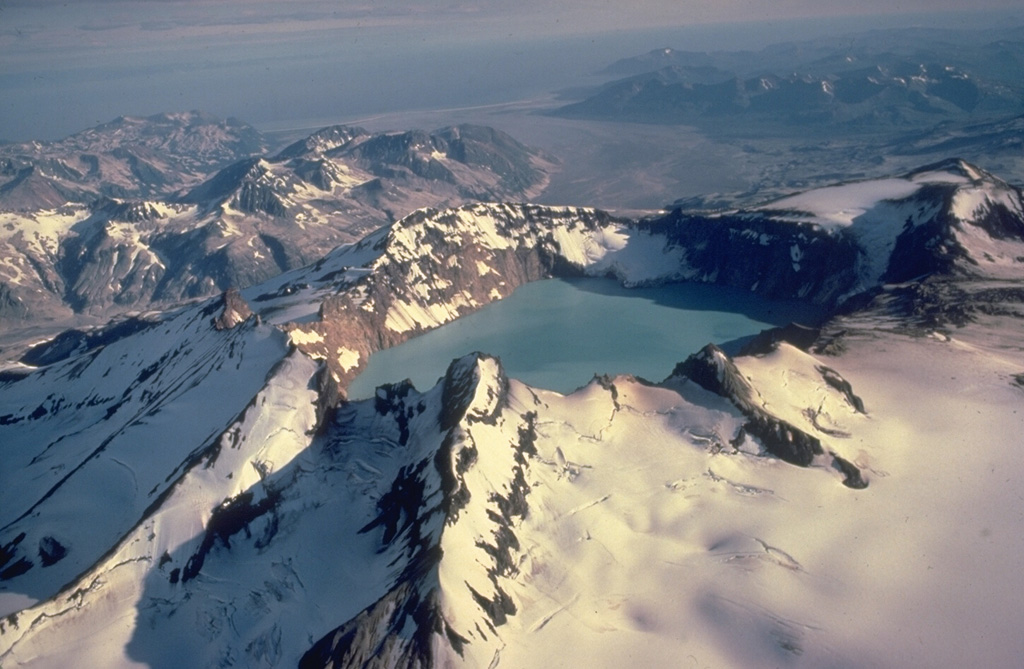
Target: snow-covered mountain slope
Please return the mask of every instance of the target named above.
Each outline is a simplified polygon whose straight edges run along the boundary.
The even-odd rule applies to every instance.
[[[1020,190],[961,161],[951,161],[890,180],[850,183],[794,196],[756,210],[731,212],[708,216],[675,211],[661,217],[636,221],[615,218],[596,210],[515,205],[469,205],[452,211],[420,211],[353,246],[340,249],[321,262],[246,292],[248,300],[259,302],[278,320],[302,321],[291,328],[293,341],[310,354],[326,360],[342,386],[357,373],[369,354],[444,323],[506,295],[524,282],[550,276],[612,275],[629,284],[683,280],[710,282],[742,288],[772,298],[802,298],[833,309],[844,303],[855,304],[875,294],[885,285],[928,276],[934,281],[955,278],[957,286],[1019,275],[1024,257],[1024,220]],[[327,297],[313,311],[309,297],[313,294]],[[904,310],[921,308],[923,298],[917,297]]]
[[[321,130],[273,157],[254,157],[232,163],[215,173],[208,126],[185,126],[159,146],[148,146],[163,125],[164,116],[146,120],[125,119],[44,148],[58,157],[110,135],[112,144],[132,144],[132,151],[160,151],[181,163],[190,154],[189,169],[208,168],[205,176],[191,172],[166,177],[175,183],[162,190],[121,187],[75,195],[63,187],[0,215],[0,322],[27,325],[48,320],[70,320],[75,314],[100,316],[214,294],[231,287],[246,287],[314,261],[339,244],[359,239],[364,234],[421,207],[457,205],[469,200],[523,199],[536,194],[545,184],[550,162],[503,133],[480,126],[459,126],[428,133],[420,131],[371,134],[357,128],[334,127]],[[91,178],[106,185],[104,172]]]
[[[931,275],[988,278],[1018,276],[1024,259],[1024,208],[1021,190],[961,160],[951,160],[921,168],[904,176],[880,180],[843,183],[790,196],[753,209],[711,214],[691,214],[678,210],[652,224],[652,231],[660,232],[685,249],[693,278],[738,286],[770,297],[795,296],[834,306],[854,296],[890,283],[900,283]]]
[[[929,272],[956,270],[990,278],[1019,275],[1020,242],[1024,235],[1021,223],[1024,212],[1020,190],[970,164],[955,160],[924,167],[900,178],[843,184],[785,198],[763,206],[759,210],[796,221],[807,221],[826,229],[844,229],[855,238],[861,251],[857,267],[862,287],[870,287],[882,280],[896,282],[917,277]],[[921,246],[932,251],[931,259],[919,253]],[[915,259],[926,262],[926,266],[914,266]]]
[[[265,152],[268,144],[258,131],[237,119],[222,120],[205,113],[193,111],[186,113],[165,113],[144,118],[122,117],[55,142],[26,142],[0,146],[0,211],[32,211],[61,206],[69,202],[85,204],[98,197],[145,198],[170,196],[180,189],[194,185],[211,172],[243,158]]]
[[[54,364],[26,377],[6,376],[0,407],[0,441],[4,443],[0,521],[4,559],[0,579],[17,579],[21,593],[33,598],[47,598],[99,560],[167,491],[190,463],[198,459],[265,383],[266,376],[287,351],[287,340],[278,329],[249,320],[232,329],[219,329],[213,324],[222,305],[215,302],[202,308],[192,308],[131,335]],[[98,509],[103,509],[103,518],[90,518]]]
[[[683,657],[707,665],[865,666],[961,664],[1008,666],[1024,650],[1013,628],[1024,608],[1012,587],[1022,535],[1017,486],[1023,360],[1018,335],[1023,303],[1019,191],[966,164],[948,162],[890,181],[846,185],[753,211],[629,221],[594,210],[497,204],[418,212],[316,262],[241,292],[36,347],[27,368],[6,370],[0,381],[0,664],[131,666],[543,666],[562,663],[568,646],[578,664],[676,666]],[[810,352],[785,343],[787,330],[732,359],[715,347],[679,352],[680,364],[658,385],[630,377],[601,378],[566,396],[507,379],[498,360],[480,353],[456,360],[436,388],[384,385],[370,401],[345,402],[344,389],[372,352],[439,326],[540,277],[612,274],[627,284],[688,279],[728,283],[775,296],[804,296],[831,307],[862,288],[823,329]],[[932,214],[893,222],[881,213],[910,200]],[[889,273],[924,266],[929,277],[888,286]],[[913,309],[930,303],[943,308],[927,322]],[[894,242],[870,244],[873,223]],[[962,636],[971,625],[991,631],[991,638]]]
[[[128,660],[156,664],[294,663],[308,649],[307,660],[372,658],[384,665],[463,658],[471,664],[486,663],[519,632],[516,615],[525,602],[545,594],[528,577],[556,567],[555,584],[571,566],[556,553],[593,553],[583,561],[602,561],[607,545],[621,552],[642,535],[645,511],[636,496],[649,496],[642,481],[653,472],[670,478],[656,482],[670,508],[678,504],[684,474],[721,486],[733,467],[758,463],[760,446],[741,431],[745,418],[736,408],[678,377],[665,388],[648,387],[629,378],[602,379],[566,398],[506,379],[497,360],[476,355],[454,362],[443,382],[423,396],[407,385],[381,389],[376,399],[343,406],[316,438],[316,392],[307,389],[317,366],[294,352],[275,368],[254,401],[164,496],[158,508],[77,582],[52,601],[9,620],[3,638],[13,646],[4,661],[20,662],[43,650],[49,663],[62,657],[45,649],[57,646],[99,664]],[[592,551],[576,548],[588,508],[604,504],[611,518],[631,508],[638,518],[593,523]],[[839,420],[857,420],[836,391],[819,380],[815,402],[829,406]],[[826,466],[804,474],[824,486],[838,486],[839,473]],[[638,469],[624,479],[617,459],[627,455]],[[169,652],[200,633],[205,642]],[[719,474],[706,470],[725,451]],[[534,609],[531,619],[551,612]],[[325,641],[309,644],[311,633]],[[789,465],[764,463],[769,470]]]
[[[247,214],[293,219],[302,227],[328,224],[331,218],[344,217],[349,240],[411,211],[427,206],[447,206],[469,200],[500,200],[535,195],[546,182],[545,170],[551,167],[540,155],[502,132],[482,126],[464,125],[431,132],[417,131],[372,134],[360,128],[337,126],[326,128],[290,146],[274,157],[237,163],[186,194],[182,201]]]
[[[111,336],[83,334],[34,349],[30,361],[52,364],[23,378],[14,371],[6,377],[0,440],[12,446],[6,474],[2,544],[4,552],[0,576],[32,598],[48,598],[101,556],[120,537],[149,513],[170,485],[204,453],[263,385],[265,377],[291,344],[326,362],[333,375],[325,377],[322,403],[332,403],[372,350],[396,343],[512,291],[516,285],[549,275],[554,267],[595,263],[603,271],[612,267],[616,252],[627,259],[626,240],[648,238],[601,212],[565,209],[557,211],[500,205],[421,214],[352,246],[342,247],[317,264],[247,291],[253,306],[267,317],[269,324],[257,324],[229,293],[219,301],[188,308],[110,342]],[[117,498],[122,514],[100,534],[65,510],[82,502],[97,476],[105,480],[92,494]],[[623,276],[658,277],[678,263],[652,264],[634,249]],[[441,259],[459,253],[470,261],[467,281],[444,283],[443,270],[454,265]],[[447,241],[431,223],[435,218],[462,226],[462,234]],[[57,562],[37,552],[37,546],[55,542],[64,552]],[[139,444],[173,441],[155,460]],[[194,412],[201,417],[179,431],[176,421]],[[355,307],[367,317],[346,322],[342,316]],[[440,283],[428,290],[421,280],[433,272]],[[240,315],[217,319],[218,309]],[[327,315],[316,323],[301,323],[320,314]],[[216,411],[202,408],[217,397]],[[427,243],[432,237],[440,243],[432,250]],[[438,304],[422,311],[430,298]]]
[[[496,360],[477,355],[455,362],[442,382],[424,395],[405,385],[381,388],[376,399],[343,405],[315,437],[315,395],[305,389],[315,366],[293,353],[275,370],[253,404],[223,435],[219,456],[189,470],[156,512],[61,596],[7,618],[0,639],[5,665],[56,666],[69,661],[114,665],[381,666],[541,666],[560,663],[571,646],[574,663],[611,667],[629,661],[673,667],[681,656],[724,666],[932,665],[953,659],[1005,666],[1022,650],[1011,628],[1022,606],[1005,581],[1013,578],[1020,535],[1012,482],[1021,465],[1014,454],[1020,392],[1008,378],[1024,361],[959,342],[891,337],[860,340],[825,373],[821,360],[784,345],[771,355],[734,361],[763,404],[864,467],[870,486],[860,491],[841,486],[842,473],[825,459],[804,470],[766,455],[739,408],[681,375],[655,387],[628,377],[602,378],[566,397],[505,379]],[[951,372],[970,385],[961,394],[915,403]],[[862,413],[834,383],[848,373],[867,409]],[[966,625],[983,625],[992,638],[964,638],[954,632]],[[950,448],[935,458],[938,435]],[[978,425],[987,437],[978,451]]]

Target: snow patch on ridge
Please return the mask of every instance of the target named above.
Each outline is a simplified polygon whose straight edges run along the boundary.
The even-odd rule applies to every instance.
[[[219,437],[216,448],[188,472],[158,508],[120,542],[114,552],[82,576],[73,595],[54,599],[18,614],[24,624],[8,628],[0,638],[0,661],[19,663],[44,656],[47,663],[105,667],[112,664],[157,663],[169,659],[192,666],[215,666],[224,653],[236,653],[253,663],[273,657],[274,649],[255,642],[275,627],[279,630],[269,637],[280,639],[280,628],[295,625],[299,620],[266,618],[269,611],[253,593],[254,584],[244,564],[227,574],[218,574],[212,583],[204,578],[203,562],[218,551],[229,551],[233,543],[226,524],[221,524],[223,545],[205,543],[203,535],[215,531],[210,519],[231,500],[245,496],[254,507],[278,492],[275,482],[306,449],[317,424],[316,391],[308,388],[318,365],[295,351],[277,366],[244,414]],[[272,570],[281,582],[262,581],[262,588],[288,585],[287,562],[278,562]],[[245,533],[274,534],[276,526],[255,521],[245,526]],[[302,644],[302,633],[297,628],[285,633],[285,645]],[[198,596],[209,586],[220,592],[217,597]],[[237,604],[229,613],[222,602],[233,598]],[[199,635],[204,644],[183,643]],[[49,619],[61,619],[58,625],[41,624]],[[79,610],[89,611],[91,615],[73,615]]]
[[[298,329],[294,329],[288,331],[289,337],[291,342],[297,345],[322,343],[324,340],[323,335],[317,332],[308,332]]]
[[[7,583],[12,587],[47,598],[87,568],[122,537],[174,480],[186,463],[239,413],[265,383],[267,372],[288,352],[282,332],[250,321],[234,329],[217,331],[212,324],[217,299],[202,307],[192,307],[135,335],[35,372],[31,378],[50,378],[50,383],[23,381],[22,392],[0,394],[0,443],[5,444],[5,466],[0,471],[0,546],[25,531],[24,558],[35,562],[35,546],[47,536],[56,537],[68,550],[66,556],[44,569],[36,566]],[[106,509],[102,523],[82,523],[82,509]]]
[[[827,229],[833,230],[852,225],[861,217],[884,201],[906,199],[919,191],[924,182],[910,179],[893,178],[858,182],[825,187],[783,198],[761,206],[755,210],[771,213],[773,217],[800,222],[810,222]]]
[[[359,352],[345,347],[338,349],[338,362],[342,369],[348,371],[354,368],[359,364],[361,357]]]

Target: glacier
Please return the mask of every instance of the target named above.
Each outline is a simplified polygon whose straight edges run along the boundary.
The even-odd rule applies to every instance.
[[[143,329],[68,352],[38,368],[22,365],[0,375],[0,443],[3,447],[0,541],[0,664],[21,666],[96,665],[109,666],[537,666],[572,662],[593,665],[859,666],[1012,665],[1024,650],[1014,626],[1024,611],[1013,587],[1022,540],[1019,494],[1022,373],[1019,333],[1024,233],[1020,191],[966,162],[952,161],[897,178],[920,189],[856,186],[856,206],[879,215],[829,225],[821,192],[747,211],[627,220],[589,209],[497,204],[420,211],[312,264],[240,292],[152,316]],[[435,388],[385,384],[368,400],[346,401],[344,388],[371,353],[447,323],[540,277],[611,275],[628,284],[698,280],[816,302],[834,313],[806,346],[779,336],[732,358],[715,347],[679,352],[679,364],[656,383],[628,375],[602,376],[565,395],[508,378],[499,360],[482,352],[456,359]]]

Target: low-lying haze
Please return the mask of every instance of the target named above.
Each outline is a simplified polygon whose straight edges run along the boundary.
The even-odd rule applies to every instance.
[[[265,128],[326,124],[384,112],[479,106],[538,97],[563,87],[592,83],[589,74],[615,60],[664,45],[693,50],[759,48],[776,41],[898,25],[993,26],[994,15],[923,13],[955,9],[959,3],[918,0],[891,7],[889,3],[789,2],[772,4],[770,14],[762,4],[744,0],[717,4],[664,2],[526,4],[418,2],[389,5],[302,1],[242,3],[116,0],[78,3],[9,1],[0,5],[0,138],[8,140],[55,139],[121,115],[142,115],[197,108],[222,116],[236,116]],[[996,11],[1016,4],[993,0],[983,8]]]

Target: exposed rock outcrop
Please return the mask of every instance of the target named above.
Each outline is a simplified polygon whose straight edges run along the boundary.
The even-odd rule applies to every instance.
[[[453,361],[441,383],[441,401],[436,419],[424,414],[424,398],[407,386],[380,389],[390,399],[381,419],[397,421],[404,447],[416,450],[431,442],[437,445],[414,465],[401,468],[389,491],[379,499],[377,517],[361,529],[360,533],[380,533],[380,553],[397,554],[396,564],[405,564],[394,584],[383,597],[322,638],[303,656],[300,667],[350,666],[434,666],[463,655],[466,644],[494,639],[495,631],[518,609],[500,582],[512,574],[519,545],[512,524],[526,515],[529,489],[524,476],[530,445],[531,422],[526,416],[517,441],[508,444],[504,453],[500,442],[477,446],[473,425],[491,425],[506,406],[508,382],[498,360],[478,353]],[[468,547],[459,524],[472,524],[479,530],[481,517],[490,537]],[[435,421],[440,434],[432,435],[419,426],[409,433],[408,417],[421,415]],[[445,609],[476,610],[473,621],[449,619]],[[445,568],[458,574],[456,590],[442,591]],[[459,562],[448,553],[465,554],[468,549],[477,556],[473,564]],[[455,547],[444,550],[449,532],[459,534]],[[472,519],[463,514],[472,499],[476,507]],[[486,472],[482,477],[474,472],[483,466]],[[489,592],[478,583],[489,583]]]
[[[219,316],[214,320],[214,327],[218,330],[231,329],[253,316],[253,312],[246,301],[242,298],[237,289],[232,288],[225,292],[222,297],[222,309]]]
[[[819,456],[825,455],[825,450],[819,438],[766,410],[757,391],[742,374],[731,359],[713,344],[708,346],[677,365],[667,382],[688,379],[705,389],[729,400],[747,419],[733,443],[741,443],[748,434],[761,443],[767,452],[795,465],[807,467]],[[817,366],[817,370],[826,384],[836,390],[855,411],[864,413],[863,401],[853,393],[851,385],[836,372],[826,366]],[[829,450],[833,467],[842,473],[844,485],[851,488],[866,488],[868,483],[857,466]],[[818,425],[816,415],[811,419],[817,429],[828,434],[837,434],[832,429]]]

